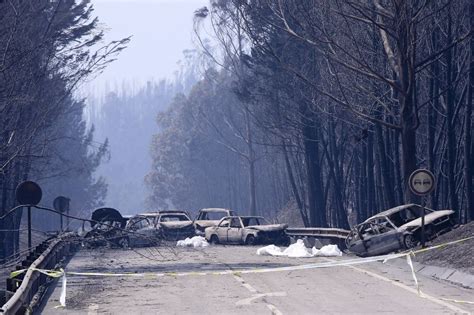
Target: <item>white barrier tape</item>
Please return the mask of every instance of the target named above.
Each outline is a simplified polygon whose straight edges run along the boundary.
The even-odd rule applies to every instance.
[[[421,291],[420,285],[416,276],[416,275],[411,257],[411,255],[407,255],[407,262],[410,267],[412,275],[413,278],[416,285],[417,291],[419,296],[423,298],[427,296]],[[457,303],[462,304],[469,304],[474,305],[474,301],[465,301],[463,300],[451,299],[439,297],[438,299],[445,301]]]
[[[61,307],[66,307],[66,293],[67,279],[66,274],[63,269],[60,270],[63,272],[62,281],[62,285],[60,299],[59,299]]]
[[[474,302],[472,301],[467,301],[454,299],[442,298],[438,298],[441,300],[451,302],[462,304],[467,304],[474,305]]]
[[[411,257],[411,255],[407,255],[406,258],[407,258],[407,262],[411,270],[412,276],[416,285],[418,294],[419,295],[421,296],[421,292],[420,288],[416,275],[413,264]]]

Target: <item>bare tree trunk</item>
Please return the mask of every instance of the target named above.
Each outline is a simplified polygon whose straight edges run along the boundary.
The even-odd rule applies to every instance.
[[[287,149],[283,139],[282,147],[284,155],[285,163],[288,176],[293,193],[304,225],[305,227],[309,227],[310,226],[304,205],[297,188],[293,172],[290,161],[289,159]]]
[[[326,217],[325,208],[320,161],[319,143],[320,139],[319,132],[316,127],[308,124],[306,124],[303,128],[306,167],[307,169],[309,216],[309,221],[311,226],[326,227],[327,223]],[[307,123],[315,124],[315,120],[311,122],[310,119]]]
[[[253,146],[253,136],[251,124],[251,120],[250,115],[247,109],[245,111],[245,117],[247,136],[248,160],[249,166],[248,164],[249,170],[249,190],[250,194],[249,207],[250,215],[254,216],[257,215],[256,194],[255,166],[256,161],[255,152]]]
[[[376,212],[375,207],[375,184],[374,161],[374,156],[373,135],[372,128],[369,128],[367,140],[367,144],[366,151],[367,149],[366,159],[367,189],[366,193],[367,203],[367,215],[372,216]]]
[[[388,161],[388,159],[385,148],[384,139],[381,126],[377,124],[375,127],[380,160],[379,165],[380,165],[381,181],[383,192],[384,199],[387,203],[385,206],[388,208],[395,206],[394,188],[392,184],[394,179],[392,178]]]
[[[473,179],[472,160],[471,162],[472,154],[472,138],[471,134],[472,120],[472,103],[474,84],[474,39],[471,35],[469,48],[470,58],[468,89],[468,94],[466,104],[465,118],[464,151],[464,172],[465,190],[467,205],[467,209],[466,214],[467,220],[474,220],[474,202]],[[474,1],[470,1],[469,8],[470,16],[469,23],[472,31],[474,28]]]
[[[437,110],[439,107],[439,65],[438,61],[432,62],[431,69],[432,75],[430,79],[430,87],[431,107],[428,111],[428,115],[427,119],[428,123],[427,129],[428,133],[428,164],[431,171],[435,171],[436,162],[437,162],[435,149],[436,151],[435,144],[436,134],[438,119]],[[438,34],[439,30],[435,27],[432,33],[432,43],[433,49],[435,52],[438,48]],[[431,206],[434,210],[438,208],[438,200],[437,195],[435,190],[430,196],[431,202]]]
[[[447,94],[446,109],[447,143],[448,157],[447,164],[448,170],[447,174],[448,180],[448,190],[450,207],[456,211],[460,211],[456,191],[455,167],[456,159],[456,137],[455,130],[453,123],[455,101],[453,75],[453,62],[451,48],[446,52],[447,76]],[[452,26],[451,13],[448,20],[448,35],[447,37],[448,43],[452,41]]]
[[[335,206],[335,213],[334,213],[336,220],[334,220],[337,227],[348,229],[349,226],[346,209],[344,207],[344,192],[343,181],[344,175],[342,170],[339,164],[340,159],[343,154],[337,146],[336,139],[336,134],[335,125],[333,119],[330,119],[329,122],[329,138],[328,136],[329,146],[324,146],[333,152],[331,155],[328,151],[326,155],[330,173],[332,174],[334,184],[333,188],[333,192],[334,198],[333,203]]]
[[[367,150],[364,146],[361,150],[361,166],[360,191],[359,199],[360,201],[358,212],[358,222],[362,222],[364,220],[368,218],[369,214],[368,210],[367,189],[368,184],[367,183],[367,168],[366,164],[367,158]]]

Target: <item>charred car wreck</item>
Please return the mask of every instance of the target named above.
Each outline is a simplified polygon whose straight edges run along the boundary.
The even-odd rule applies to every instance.
[[[421,205],[411,204],[407,204],[390,209],[382,212],[353,227],[346,240],[346,245],[348,250],[360,256],[369,256],[386,254],[391,252],[413,248],[421,241],[422,209]],[[426,240],[430,240],[452,229],[455,224],[454,210],[443,210],[435,211],[431,209],[425,208],[425,236]]]
[[[193,222],[187,212],[178,210],[169,210],[165,211],[160,211],[155,213],[155,217],[154,222],[158,237],[165,240],[180,240],[185,238],[194,236],[194,227]]]
[[[91,230],[84,235],[84,244],[90,247],[107,246],[113,247],[116,246],[122,246],[120,242],[123,238],[124,234],[124,230],[127,220],[123,218],[119,211],[113,208],[103,207],[105,208],[99,208],[93,211],[91,218]]]
[[[205,231],[206,239],[212,243],[217,244],[241,244],[252,245],[266,243],[289,244],[289,237],[286,235],[285,230],[288,226],[285,224],[269,224],[263,217],[253,216],[226,216],[214,227],[208,227]]]
[[[205,236],[205,229],[209,227],[217,226],[220,221],[223,217],[229,216],[233,216],[235,215],[233,211],[228,209],[220,208],[205,208],[200,210],[196,219],[194,222],[195,231],[196,235]]]
[[[145,215],[133,215],[128,221],[125,227],[125,234],[119,242],[120,246],[126,248],[130,247],[151,246],[159,244],[159,240],[157,231],[153,223],[153,218],[148,217]]]

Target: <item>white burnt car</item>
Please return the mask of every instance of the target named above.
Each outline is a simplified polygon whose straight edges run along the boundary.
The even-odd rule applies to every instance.
[[[228,209],[222,208],[205,208],[200,210],[194,222],[195,231],[196,235],[205,236],[204,230],[209,227],[215,226],[219,223],[222,218],[228,216],[235,216],[234,211]]]
[[[241,244],[252,245],[264,243],[276,243],[287,244],[289,239],[285,232],[287,225],[285,224],[271,224],[262,217],[258,216],[228,216],[221,219],[217,226],[205,228],[205,236],[208,241],[214,244]]]
[[[366,256],[381,255],[400,250],[407,249],[414,247],[421,241],[422,209],[421,205],[411,204],[396,207],[382,212],[353,227],[346,240],[346,245],[348,250],[360,256]],[[425,207],[425,239],[430,240],[452,229],[455,224],[455,212],[452,210],[443,210],[435,211]]]

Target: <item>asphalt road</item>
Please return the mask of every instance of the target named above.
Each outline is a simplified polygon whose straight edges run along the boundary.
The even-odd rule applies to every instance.
[[[377,314],[384,313],[407,314],[449,314],[474,313],[474,305],[458,303],[446,300],[474,300],[473,291],[418,275],[424,297],[419,296],[407,265],[389,262],[385,264],[376,262],[364,265],[248,274],[237,273],[222,275],[206,275],[196,274],[184,276],[179,275],[134,277],[127,276],[115,277],[68,276],[66,308],[58,308],[61,285],[60,280],[43,309],[43,314],[281,314]],[[66,271],[117,273],[153,273],[174,272],[179,273],[193,271],[199,272],[281,267],[354,258],[350,256],[334,258],[290,258],[256,256],[256,247],[232,246],[212,246],[204,249],[152,248],[135,250],[83,250],[77,253],[67,266]]]

